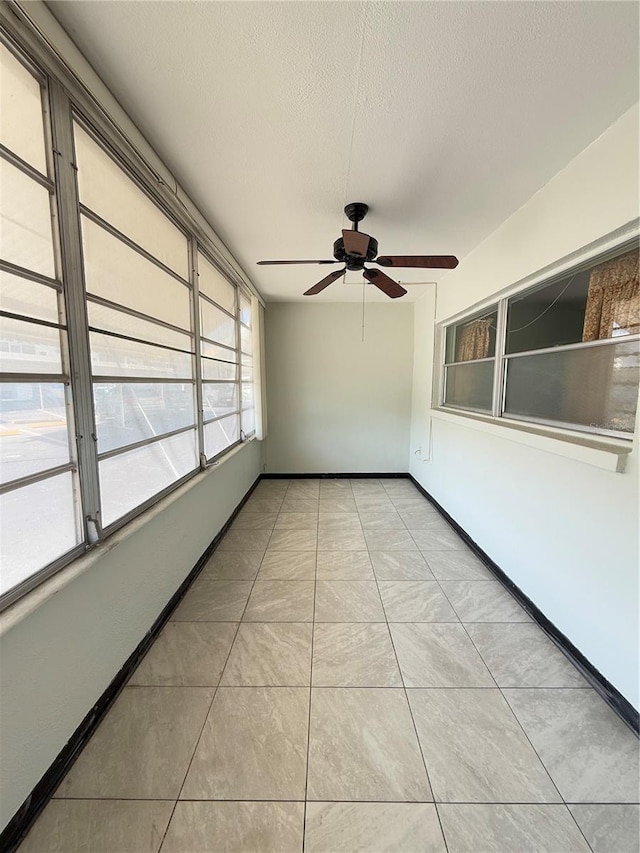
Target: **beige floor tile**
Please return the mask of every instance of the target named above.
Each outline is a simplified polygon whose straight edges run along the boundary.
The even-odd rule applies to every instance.
[[[367,550],[366,542],[360,527],[357,528],[344,530],[323,530],[319,532],[318,541],[318,551],[363,551]]]
[[[359,515],[361,524],[364,529],[383,530],[406,530],[406,526],[396,511],[363,511]]]
[[[396,509],[394,505],[384,492],[379,493],[371,493],[355,494],[355,501],[358,512],[380,511],[392,512]]]
[[[199,579],[232,580],[255,580],[263,558],[263,551],[255,551],[245,552],[239,551],[216,551],[205,565]]]
[[[396,580],[400,581],[415,580],[435,580],[426,562],[420,553],[416,551],[376,552],[371,550],[370,555],[376,577],[379,581],[384,580]]]
[[[531,853],[590,853],[589,848],[565,805],[442,804],[438,806],[449,853]],[[609,853],[613,853],[613,848],[609,848]]]
[[[368,551],[326,551],[317,553],[317,580],[369,580],[374,581],[375,577]]]
[[[317,622],[384,622],[385,618],[376,582],[370,581],[318,581],[316,587],[316,603],[315,618]]]
[[[270,539],[272,535],[271,530],[257,529],[247,530],[239,529],[234,529],[227,532],[218,546],[218,551],[265,551]]]
[[[498,689],[409,689],[408,693],[410,705],[437,802],[500,802],[507,803],[560,802],[560,796],[502,695]]]
[[[314,631],[313,660],[313,686],[346,687],[402,687],[402,680],[387,625],[380,623],[316,623]]]
[[[451,529],[437,529],[429,528],[416,534],[421,551],[426,552],[432,551],[457,550],[468,552],[468,547],[460,537]]]
[[[314,581],[299,581],[257,580],[250,597],[244,617],[244,621],[255,622],[313,622],[314,592]]]
[[[186,686],[217,686],[234,639],[238,623],[228,622],[168,622],[130,679],[129,685]]]
[[[445,853],[446,850],[435,807],[427,803],[328,803],[312,802],[307,805],[305,840],[305,852],[310,853]]]
[[[268,513],[244,511],[238,514],[231,527],[231,530],[264,530],[271,531],[276,523],[277,513]]]
[[[570,810],[592,849],[594,853],[637,853],[640,849],[640,805],[592,804],[568,805]]]
[[[461,623],[394,623],[389,626],[405,686],[413,688],[422,687],[495,687],[495,682],[469,638]]]
[[[304,800],[305,787],[309,701],[309,689],[288,687],[219,687],[194,756],[181,795],[181,799]]]
[[[441,587],[462,622],[531,622],[530,618],[505,588],[498,581],[441,581]]]
[[[48,804],[19,848],[19,853],[158,853],[174,806],[173,801],[77,800],[54,800]]]
[[[283,503],[282,496],[273,494],[266,496],[251,496],[243,508],[243,512],[278,513]]]
[[[537,625],[530,623],[467,623],[466,629],[500,687],[576,687],[589,688],[588,682]]]
[[[433,581],[379,581],[378,584],[386,616],[389,622],[455,622],[459,620],[437,582]]]
[[[222,686],[301,686],[310,685],[312,631],[313,626],[309,623],[242,623],[239,629],[221,681]]]
[[[275,524],[275,530],[311,530],[316,531],[318,526],[318,514],[313,512],[307,513],[302,512],[300,513],[280,513]]]
[[[317,498],[307,498],[289,497],[287,496],[282,504],[280,511],[282,513],[311,513],[318,514],[319,502]]]
[[[593,690],[559,689],[504,689],[504,695],[566,802],[638,803],[640,796],[640,778],[639,743],[636,736]]]
[[[368,549],[372,552],[417,552],[417,547],[410,533],[405,529],[400,530],[388,529],[381,530],[377,529],[365,529],[365,535]]]
[[[308,799],[324,801],[432,801],[431,793],[404,690],[398,689],[348,689],[312,688],[309,754]]]
[[[314,580],[316,572],[316,551],[297,552],[291,551],[275,551],[267,548],[258,576],[258,580]]]
[[[356,513],[320,513],[319,518],[318,530],[319,536],[326,538],[334,533],[349,532],[358,534],[362,534],[362,527],[360,521],[360,516]]]
[[[171,621],[209,621],[213,622],[228,621],[240,621],[243,613],[253,584],[249,581],[237,581],[198,579],[194,583],[171,616]]]
[[[352,496],[346,496],[338,498],[325,499],[321,493],[319,509],[321,515],[324,513],[356,513],[357,509],[355,501]]]
[[[488,568],[470,551],[425,551],[424,556],[435,577],[439,580],[494,580],[494,577]],[[421,538],[416,538],[416,542],[420,546]]]
[[[274,530],[269,543],[269,549],[276,551],[315,551],[317,547],[317,532],[315,528],[308,530],[289,530],[291,529]]]
[[[304,804],[292,802],[178,802],[160,853],[254,853],[301,853],[304,816]]]
[[[183,780],[214,694],[214,688],[176,687],[127,687],[120,695],[57,790],[56,798],[159,799],[177,798]]]

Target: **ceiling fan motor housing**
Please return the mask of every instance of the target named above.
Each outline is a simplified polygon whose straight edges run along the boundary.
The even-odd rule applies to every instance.
[[[378,250],[378,243],[376,239],[371,237],[369,241],[366,257],[352,255],[348,255],[345,251],[343,238],[340,238],[334,242],[333,250],[334,258],[339,261],[345,263],[348,270],[362,270],[364,266],[365,261],[371,261],[376,257]]]

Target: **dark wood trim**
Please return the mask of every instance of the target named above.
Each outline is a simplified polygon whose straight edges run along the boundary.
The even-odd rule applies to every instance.
[[[640,716],[638,711],[596,668],[573,644],[564,633],[557,628],[536,605],[482,549],[447,512],[411,475],[406,475],[424,496],[452,526],[469,547],[518,602],[554,643],[580,672],[596,691],[637,736],[640,731]]]
[[[218,534],[214,538],[157,618],[147,633],[95,704],[87,714],[54,761],[0,835],[0,852],[10,853],[14,852],[46,805],[113,703],[189,588],[200,573],[227,530],[260,481],[259,476],[243,498]]]
[[[267,480],[272,479],[405,479],[410,476],[405,473],[304,473],[300,474],[278,473],[262,473],[260,477]]]

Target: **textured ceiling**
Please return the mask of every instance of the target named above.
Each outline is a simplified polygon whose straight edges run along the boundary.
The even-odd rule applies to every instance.
[[[377,237],[381,254],[440,253],[467,254],[638,99],[638,5],[633,2],[263,2],[107,2],[96,0],[55,1],[48,5],[214,227],[267,300],[295,300],[332,267],[256,268],[257,259],[331,257],[331,246],[347,223],[341,210],[348,201],[366,201],[372,209],[361,229]],[[361,276],[350,272],[347,285],[335,284],[316,299],[326,301],[359,301],[362,297]],[[438,272],[400,271],[396,277],[405,282],[437,281]],[[368,285],[367,299],[386,300]],[[416,298],[425,288],[413,287],[408,298]]]

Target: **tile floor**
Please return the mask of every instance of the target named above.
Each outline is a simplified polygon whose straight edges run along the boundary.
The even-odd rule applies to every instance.
[[[639,853],[638,741],[408,480],[262,480],[20,848],[21,853],[198,853],[202,851],[298,851],[499,853]]]

